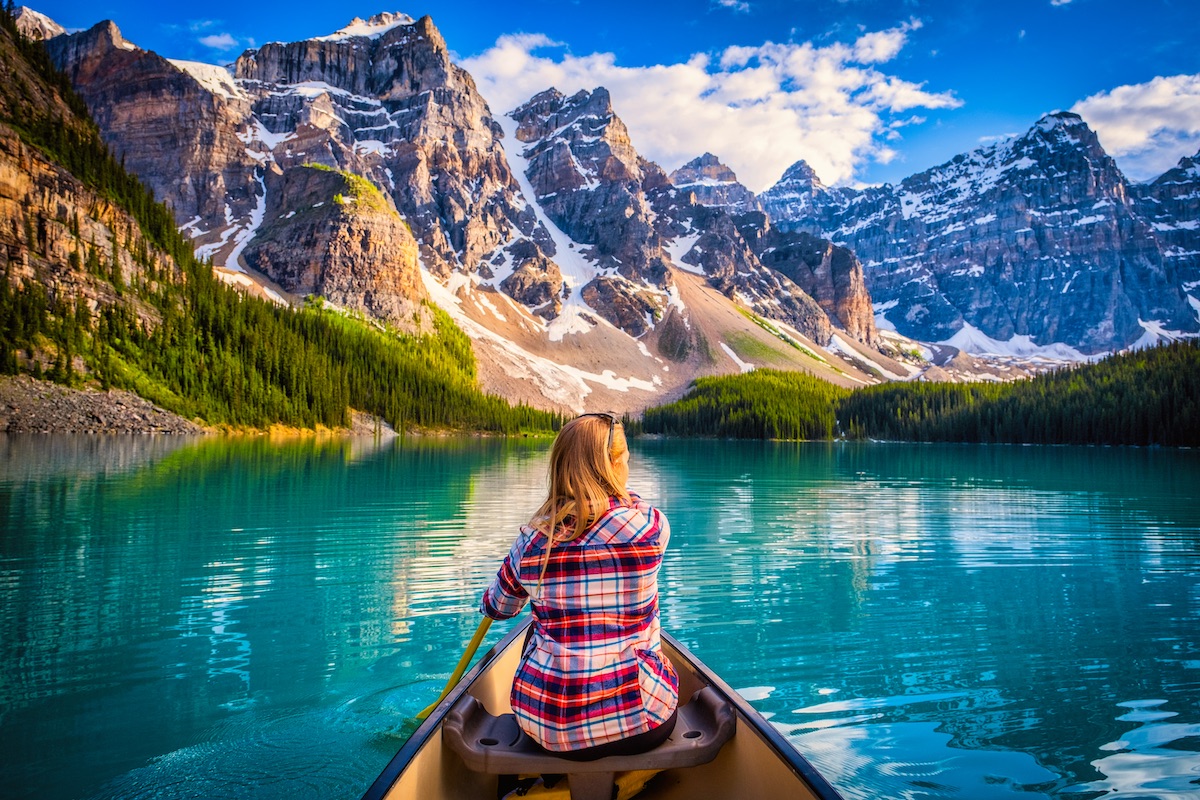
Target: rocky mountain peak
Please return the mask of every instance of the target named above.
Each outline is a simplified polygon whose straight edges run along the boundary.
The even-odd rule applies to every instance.
[[[530,177],[539,196],[545,196],[565,188],[595,187],[597,181],[629,181],[640,183],[643,178],[642,161],[632,145],[627,128],[613,110],[610,94],[604,87],[598,87],[591,92],[581,91],[568,98],[554,88],[541,93],[508,115],[517,123],[516,138],[527,145],[523,156],[538,166]]]
[[[694,159],[671,173],[669,177],[674,185],[682,187],[688,184],[705,181],[709,182],[730,183],[737,182],[736,174],[728,167],[721,162],[717,156],[707,152],[701,156]]]
[[[825,186],[815,171],[804,159],[796,162],[785,171],[779,183],[797,187],[802,187],[812,189],[823,189]]]
[[[28,38],[34,40],[47,40],[59,35],[66,33],[66,29],[47,16],[25,6],[20,6],[15,9],[13,16],[19,31]]]
[[[1038,146],[1043,146],[1053,150],[1075,150],[1102,157],[1107,160],[1111,161],[1103,149],[1096,134],[1079,115],[1069,112],[1056,112],[1042,116],[1027,132],[1016,139],[1013,148],[1020,150]]]
[[[348,25],[330,35],[315,38],[316,41],[339,41],[352,38],[369,39],[374,39],[382,36],[397,26],[406,25],[413,25],[415,21],[411,16],[398,12],[384,12],[372,16],[365,21],[359,17],[353,18]]]
[[[809,218],[814,205],[820,205],[819,196],[829,191],[806,161],[800,159],[787,169],[779,181],[759,197],[762,207],[772,219],[791,222]]]
[[[752,192],[738,181],[735,172],[710,153],[705,153],[671,173],[669,177],[672,184],[679,190],[692,193],[698,204],[726,208],[738,214],[761,209],[758,201]]]
[[[337,33],[297,42],[272,42],[242,54],[233,65],[236,79],[279,85],[290,85],[319,82],[361,97],[398,102],[423,93],[446,88],[474,95],[474,85],[466,73],[452,64],[445,41],[428,15],[414,21],[407,15],[388,14],[376,16],[365,22],[358,18]]]
[[[1085,355],[1117,350],[1141,340],[1151,329],[1196,330],[1196,318],[1190,313],[1169,255],[1131,200],[1129,184],[1080,115],[1058,112],[1041,117],[1027,132],[981,147],[892,185],[856,190],[843,188],[812,191],[806,183],[809,171],[795,168],[761,198],[775,222],[787,229],[813,231],[855,251],[862,260],[868,289],[886,325],[920,340],[978,345],[978,332],[999,344],[1022,340],[1021,348],[1067,344]],[[1171,192],[1142,202],[1181,208]],[[1174,230],[1168,220],[1151,217],[1160,231]],[[1184,251],[1183,232],[1177,249]]]

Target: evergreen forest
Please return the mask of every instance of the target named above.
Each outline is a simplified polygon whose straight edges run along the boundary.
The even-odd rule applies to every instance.
[[[1200,343],[1190,339],[1110,356],[1104,360],[1009,383],[889,383],[852,390],[838,389],[813,378],[761,369],[744,375],[701,379],[682,400],[646,411],[642,431],[666,435],[739,438],[815,439],[844,438],[938,442],[1200,446]]]
[[[209,263],[196,259],[190,242],[178,231],[172,213],[112,156],[67,78],[54,67],[41,44],[24,39],[17,30],[10,7],[0,12],[0,49],[13,78],[2,90],[3,122],[17,131],[23,143],[41,152],[92,191],[129,214],[129,227],[113,230],[105,248],[81,237],[79,219],[27,218],[12,225],[32,257],[46,260],[45,226],[67,225],[75,239],[67,268],[80,279],[42,282],[0,276],[0,374],[26,373],[75,387],[87,383],[128,389],[180,415],[212,425],[260,428],[279,423],[303,428],[348,426],[350,408],[378,415],[400,430],[410,426],[516,433],[553,431],[562,423],[560,416],[483,394],[477,387],[474,357],[468,339],[445,313],[429,306],[434,331],[410,336],[323,308],[319,303],[298,310],[250,297],[218,281]],[[79,286],[97,286],[115,302],[90,304]],[[129,255],[137,269],[122,270],[119,255]],[[44,100],[59,97],[65,106]]]
[[[646,410],[639,431],[672,436],[702,436],[724,438],[799,439],[833,439],[837,432],[836,408],[850,392],[806,373],[759,369],[741,375],[699,378],[683,399],[676,402]]]

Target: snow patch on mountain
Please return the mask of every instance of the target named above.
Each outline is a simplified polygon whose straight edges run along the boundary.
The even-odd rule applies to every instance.
[[[939,344],[948,345],[972,354],[996,356],[1028,358],[1041,358],[1054,361],[1085,362],[1094,360],[1109,354],[1103,353],[1088,356],[1067,344],[1055,343],[1047,345],[1037,345],[1028,335],[1015,335],[1007,341],[999,341],[988,336],[970,324],[964,323],[963,327],[953,336]]]
[[[408,14],[384,12],[373,16],[366,20],[356,17],[345,27],[332,34],[313,38],[313,41],[334,42],[339,42],[354,38],[377,39],[394,28],[404,25],[411,25],[416,21]]]
[[[174,59],[167,59],[170,63],[188,74],[207,90],[227,100],[249,100],[248,96],[237,83],[232,74],[226,67],[199,62]]]
[[[572,333],[584,333],[594,327],[568,309],[575,308],[595,313],[583,300],[579,290],[599,274],[597,267],[583,255],[584,245],[575,241],[551,220],[535,199],[531,205],[537,219],[550,234],[556,250],[553,260],[559,267],[564,283],[570,290],[570,295],[564,300],[562,316],[570,316],[573,321],[564,322],[555,332]],[[512,148],[503,148],[510,170],[517,181],[523,196],[528,199],[537,197],[528,176],[529,163],[517,134],[518,124],[510,115],[503,115],[498,120],[506,140],[512,143]]]

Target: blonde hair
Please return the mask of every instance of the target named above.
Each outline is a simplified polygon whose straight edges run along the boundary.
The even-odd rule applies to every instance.
[[[547,537],[546,549],[536,588],[540,589],[554,544],[572,541],[581,535],[609,509],[609,498],[616,497],[626,503],[630,502],[629,492],[619,479],[614,468],[618,459],[628,450],[622,423],[605,415],[586,414],[567,422],[556,437],[550,456],[550,486],[548,496],[528,523]],[[612,429],[611,445],[609,449],[610,425]]]

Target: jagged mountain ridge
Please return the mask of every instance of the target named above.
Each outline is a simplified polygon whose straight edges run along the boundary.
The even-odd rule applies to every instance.
[[[272,43],[241,55],[232,70],[159,58],[124,41],[112,23],[50,40],[50,49],[97,111],[108,142],[168,201],[202,253],[233,272],[257,267],[286,291],[302,295],[321,285],[312,269],[286,269],[278,256],[280,220],[303,209],[283,206],[271,192],[295,182],[292,172],[315,163],[366,177],[389,197],[416,238],[422,264],[438,285],[433,297],[479,325],[475,336],[486,384],[489,368],[503,394],[512,370],[501,370],[515,347],[534,370],[542,395],[573,405],[592,391],[612,396],[621,407],[640,408],[683,388],[692,375],[742,368],[742,363],[688,332],[690,311],[680,305],[675,269],[699,271],[727,295],[788,326],[818,349],[833,340],[826,311],[785,274],[763,267],[731,220],[679,196],[662,169],[638,156],[605,91],[587,93],[554,112],[579,124],[540,129],[530,105],[527,120],[495,120],[467,73],[450,63],[447,47],[430,19],[383,14],[332,35],[293,43]],[[374,248],[363,248],[362,263],[342,275],[344,286],[370,285],[369,272],[395,273]],[[604,377],[613,352],[631,366],[662,338],[665,324],[668,360],[634,365],[619,381]],[[165,146],[154,147],[144,132],[177,124],[180,108],[171,98],[178,98],[192,119],[189,132],[159,131]],[[573,338],[593,332],[608,343],[581,360],[568,346]],[[541,338],[515,334],[504,304],[514,306],[517,320]],[[399,306],[344,298],[343,305],[368,311]],[[643,401],[627,398],[632,384],[647,392]],[[731,263],[712,263],[713,254],[735,254]],[[140,76],[135,84],[121,83],[125,72]],[[709,256],[693,245],[705,235]],[[561,181],[571,184],[558,192],[545,190]]]
[[[757,230],[743,229],[733,214],[737,206],[718,207],[698,202],[694,185],[680,187],[655,164],[639,157],[604,88],[567,97],[552,89],[542,93],[510,114],[517,126],[514,137],[525,145],[521,152],[535,197],[555,225],[577,241],[591,246],[583,251],[602,272],[584,290],[584,299],[593,307],[611,310],[610,321],[639,336],[653,326],[653,318],[664,311],[663,290],[669,290],[668,265],[701,273],[717,289],[764,317],[788,324],[822,346],[830,344],[835,324],[857,341],[876,344],[870,306],[857,261],[852,258],[825,261],[824,270],[846,274],[824,281],[815,277],[811,267],[798,271],[765,266],[759,254],[782,242],[763,243],[757,253],[754,246],[769,231],[760,212]],[[693,170],[675,173],[682,180],[694,178],[697,170],[737,182],[735,175],[709,154],[693,162]],[[861,303],[842,303],[835,296],[834,284],[862,294]]]
[[[795,165],[759,199],[778,226],[815,233],[854,250],[863,261],[868,287],[883,321],[906,335],[925,341],[948,341],[968,349],[988,348],[990,341],[1023,343],[1027,347],[1061,344],[1084,354],[1097,354],[1152,340],[1164,331],[1197,332],[1197,318],[1185,296],[1186,258],[1168,256],[1155,227],[1175,224],[1162,218],[1153,226],[1143,214],[1150,190],[1133,189],[1083,120],[1073,113],[1047,114],[1026,133],[959,156],[947,163],[905,179],[899,184],[857,189],[825,187],[804,162]],[[1192,231],[1186,222],[1180,230],[1186,240]]]

